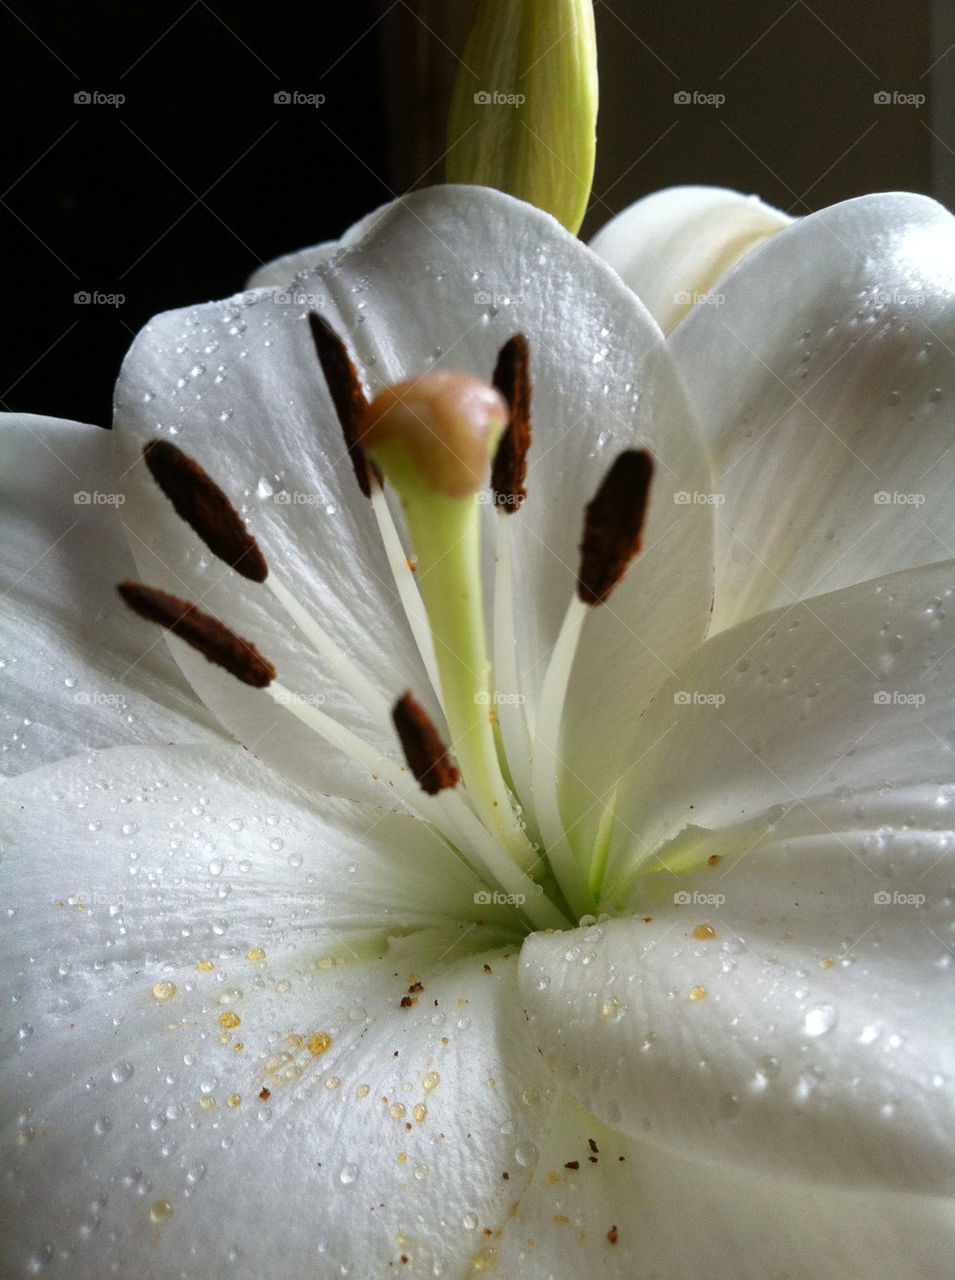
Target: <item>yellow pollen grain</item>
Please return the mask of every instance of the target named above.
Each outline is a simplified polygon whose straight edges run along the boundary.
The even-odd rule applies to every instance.
[[[619,1011],[619,1000],[615,997],[608,997],[602,1002],[601,1009],[601,1015],[605,1020],[610,1018]]]
[[[241,1025],[241,1019],[235,1012],[230,1010],[220,1015],[219,1022],[220,1026],[225,1029],[233,1029]]]
[[[366,1084],[363,1084],[356,1087],[355,1096],[360,1099],[367,1097],[370,1092],[370,1086]]]
[[[291,989],[291,983],[287,980],[281,980],[276,985],[275,989],[278,994],[287,994]]]
[[[216,1101],[214,1097],[207,1095],[200,1099],[200,1105],[203,1109],[208,1110],[214,1109],[216,1105]]]
[[[397,1159],[398,1163],[403,1165],[407,1160],[407,1152],[402,1152],[398,1154]]]
[[[436,1089],[440,1082],[440,1074],[436,1071],[432,1071],[425,1074],[422,1082],[422,1086],[425,1093],[429,1093]]]
[[[707,996],[707,987],[699,985],[693,987],[690,992],[690,1000],[697,1001],[703,999]]]
[[[260,962],[264,960],[266,953],[261,947],[251,947],[246,954],[246,959],[252,962]]]
[[[237,1108],[242,1103],[241,1095],[237,1093],[232,1093],[227,1100],[227,1106],[233,1109]]]
[[[319,1057],[326,1053],[332,1043],[332,1037],[324,1033],[315,1033],[310,1038],[307,1045],[309,1053],[315,1057]]]
[[[497,1267],[498,1251],[497,1247],[489,1247],[484,1248],[474,1255],[472,1259],[472,1270],[477,1273],[483,1273]]]
[[[427,1105],[420,1103],[415,1105],[413,1111],[414,1120],[419,1124],[423,1123],[427,1116]]]
[[[195,970],[199,972],[208,972],[213,971],[215,967],[213,962],[207,959],[203,959],[198,962],[195,967]]]
[[[170,1203],[165,1200],[158,1200],[150,1206],[150,1218],[155,1223],[163,1223],[168,1221],[172,1218],[174,1211]]]
[[[833,957],[825,956],[819,960],[819,967],[823,969],[829,969],[835,966],[835,961]]]
[[[559,1185],[562,1180],[558,1174],[554,1171],[550,1171],[546,1176],[547,1182],[551,1185]]]
[[[340,1078],[331,1075],[325,1082],[325,1087],[331,1091],[337,1090],[340,1086]]]
[[[287,1043],[294,1048],[301,1048],[304,1043],[304,1039],[301,1035],[292,1034],[287,1037]]]
[[[693,929],[692,934],[693,938],[700,940],[713,940],[716,936],[716,931],[711,925],[703,923],[697,926]]]
[[[566,1215],[558,1214],[553,1216],[553,1220],[556,1224],[561,1225],[565,1225],[569,1223],[570,1219]]]
[[[406,1113],[405,1105],[398,1103],[390,1105],[390,1115],[395,1119],[403,1119]]]
[[[158,982],[153,986],[152,991],[153,998],[159,1003],[163,1003],[169,1000],[176,994],[177,988],[175,983],[163,980]]]

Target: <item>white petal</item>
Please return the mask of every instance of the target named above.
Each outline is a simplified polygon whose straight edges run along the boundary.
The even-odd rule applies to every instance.
[[[543,1147],[537,1173],[506,1226],[503,1239],[490,1245],[502,1274],[553,1278],[589,1275],[626,1280],[643,1276],[666,1280],[705,1276],[712,1280],[762,1280],[780,1276],[790,1280],[843,1280],[847,1277],[892,1280],[905,1276],[942,1280],[949,1275],[955,1239],[955,1212],[949,1200],[871,1192],[857,1193],[748,1175],[740,1170],[681,1157],[648,1143],[626,1139],[582,1112],[564,1094],[556,1122]]]
[[[950,1124],[955,1088],[948,1066],[953,1056],[950,856],[955,845],[952,719],[955,703],[951,624],[942,602],[952,594],[954,565],[909,572],[809,601],[718,635],[663,689],[640,724],[632,796],[619,808],[623,835],[608,877],[612,887],[626,848],[648,874],[629,907],[639,914],[584,933],[531,937],[525,945],[522,988],[541,1048],[580,1103],[611,1125],[706,1160],[766,1169],[777,1175],[948,1193],[955,1184],[955,1151]]]
[[[720,629],[763,610],[883,573],[952,556],[955,545],[955,512],[950,493],[951,402],[955,393],[955,222],[945,209],[921,196],[895,194],[863,197],[816,213],[769,240],[740,264],[720,285],[721,306],[695,309],[671,340],[701,422],[724,503],[719,509],[714,627]]]
[[[937,965],[950,915],[933,883],[927,908],[874,906],[869,877],[844,863],[831,871],[820,856],[807,864],[798,847],[788,860],[784,851],[761,851],[744,878],[684,881],[691,899],[683,908],[664,903],[648,922],[633,916],[575,934],[531,936],[522,951],[521,989],[533,1034],[550,1066],[583,1107],[616,1129],[691,1158],[782,1178],[949,1195],[955,1185],[955,1163],[950,1120],[953,1103],[950,965]],[[714,907],[706,891],[717,889],[726,900]],[[693,935],[706,923],[712,936]]]
[[[670,332],[694,305],[716,306],[718,295],[713,286],[744,256],[770,236],[791,223],[794,219],[754,197],[723,188],[685,186],[661,190],[634,203],[607,223],[590,242],[592,249],[611,264],[643,301],[666,334]]]
[[[781,810],[795,809],[795,820],[813,825],[812,808],[829,797],[841,798],[845,822],[873,830],[886,821],[907,824],[911,801],[907,788],[925,787],[918,811],[920,823],[953,825],[946,805],[940,800],[945,784],[955,781],[952,722],[955,705],[955,619],[950,606],[955,587],[955,561],[874,580],[752,619],[711,639],[658,695],[641,722],[630,757],[639,760],[619,810],[621,825],[615,853],[622,860],[655,852],[688,826],[719,830],[778,816]],[[871,822],[865,811],[884,787],[900,790],[898,802],[884,789]]]
[[[354,710],[276,611],[265,591],[238,582],[208,557],[143,472],[137,450],[158,431],[171,432],[243,506],[273,570],[292,586],[377,690],[391,699],[408,687],[425,696],[425,675],[399,608],[369,509],[358,493],[312,349],[304,312],[319,310],[347,337],[372,390],[441,361],[489,377],[501,344],[517,330],[526,333],[531,344],[536,436],[531,459],[529,501],[514,521],[518,664],[528,683],[522,695],[533,700],[575,580],[581,510],[619,448],[643,442],[658,455],[661,494],[653,520],[682,532],[662,541],[685,565],[657,622],[635,599],[637,577],[587,641],[611,677],[645,688],[661,679],[663,648],[677,658],[700,638],[708,595],[710,512],[696,508],[670,520],[670,492],[679,482],[704,485],[697,435],[659,331],[615,274],[546,216],[500,194],[476,188],[442,188],[412,195],[365,220],[314,274],[299,275],[288,304],[269,291],[158,318],[138,339],[124,367],[118,391],[117,441],[130,499],[125,512],[144,579],[199,600],[262,650],[294,690],[324,697],[324,708],[366,736],[375,736],[365,715]],[[189,653],[176,652],[189,678],[229,727],[258,753],[305,783],[323,766],[306,734],[276,722],[275,710]],[[277,505],[273,494],[284,491],[302,499]],[[611,678],[602,704],[612,714]],[[649,584],[655,597],[660,573]]]
[[[265,264],[256,270],[248,280],[248,289],[256,289],[266,287],[277,291],[294,292],[298,286],[297,277],[314,270],[318,265],[332,259],[344,248],[360,239],[386,211],[391,206],[385,205],[362,218],[344,233],[340,240],[322,242],[317,245],[287,253]]]
[[[0,628],[5,725],[2,772],[16,774],[91,747],[174,739],[187,742],[222,740],[213,719],[185,683],[163,644],[157,645],[130,616],[116,594],[116,584],[131,573],[132,564],[117,514],[115,487],[110,478],[108,433],[99,428],[27,415],[7,415],[0,421],[0,479],[4,553],[0,567],[0,594],[4,602]]]
[[[26,1273],[32,1258],[56,1257],[72,1277],[192,1273],[199,1257],[203,1276],[238,1268],[267,1278],[287,1276],[290,1256],[307,1266],[378,1277],[405,1255],[419,1273],[460,1271],[483,1241],[483,1227],[497,1231],[534,1170],[534,1147],[552,1116],[554,1092],[540,1058],[527,1040],[516,984],[517,948],[489,950],[501,928],[479,924],[466,877],[445,866],[442,845],[425,832],[409,839],[412,820],[321,801],[322,818],[236,748],[217,752],[136,750],[106,753],[82,765],[41,770],[4,792],[5,825],[18,822],[28,801],[27,846],[4,861],[4,908],[17,908],[6,928],[5,972],[16,996],[21,1035],[4,1039],[4,1076],[19,1119],[5,1127],[3,1162],[13,1211],[6,1241],[7,1260]],[[380,933],[363,941],[359,931],[375,923]]]

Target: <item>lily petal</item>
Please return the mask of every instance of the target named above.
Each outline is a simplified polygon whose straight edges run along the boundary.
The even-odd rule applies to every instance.
[[[657,1280],[685,1280],[689,1276],[735,1277],[744,1280],[783,1276],[790,1280],[842,1280],[847,1276],[865,1276],[869,1280],[895,1280],[903,1276],[946,1280],[955,1243],[955,1212],[950,1201],[880,1192],[858,1193],[755,1176],[736,1168],[684,1158],[646,1142],[630,1140],[581,1112],[565,1094],[541,1154],[536,1173],[506,1227],[502,1241],[491,1244],[499,1270],[505,1275],[599,1275],[610,1280],[652,1275]]]
[[[124,1275],[191,1272],[198,1247],[204,1274],[225,1269],[230,1259],[266,1278],[286,1276],[289,1258],[379,1275],[404,1255],[421,1271],[462,1269],[529,1180],[554,1103],[553,1086],[526,1035],[516,984],[517,951],[499,946],[506,933],[474,900],[468,875],[454,873],[442,844],[412,819],[324,800],[316,807],[234,747],[214,751],[125,749],[43,769],[3,790],[3,829],[19,841],[3,865],[3,897],[13,953],[23,959],[11,981],[30,1020],[4,1042],[4,1085],[18,1107],[3,1131],[4,1167],[14,1207],[5,1245],[7,1258],[26,1271],[34,1260],[57,1257],[73,1277],[99,1277],[109,1265]]]
[[[6,728],[1,771],[13,775],[88,748],[156,741],[209,742],[224,741],[216,722],[187,686],[163,643],[144,642],[141,624],[116,609],[115,583],[133,570],[130,556],[119,531],[115,487],[110,480],[109,433],[95,427],[29,415],[6,415],[0,422],[0,507],[3,511],[4,556],[0,565],[0,642],[4,659],[3,681]]]
[[[951,724],[955,700],[951,626],[941,602],[953,592],[954,564],[902,573],[806,602],[719,634],[659,694],[641,723],[633,790],[618,812],[634,859],[648,878],[628,906],[640,915],[601,926],[591,938],[536,935],[525,944],[522,990],[543,1051],[584,1106],[613,1126],[695,1156],[798,1176],[944,1193],[952,1190],[955,1168],[949,1121],[954,1089],[946,1067],[955,1049],[947,1008],[952,997],[948,860],[955,841]],[[622,845],[612,857],[609,884],[623,867]]]
[[[950,494],[951,404],[955,391],[955,219],[942,207],[919,195],[888,194],[863,197],[815,213],[766,242],[720,283],[721,306],[695,309],[672,336],[673,349],[701,421],[719,491],[716,593],[713,627],[717,630],[777,605],[907,567],[949,558],[955,550],[955,513]]]
[[[747,253],[793,221],[791,217],[753,197],[717,187],[682,186],[661,190],[639,200],[609,221],[590,242],[590,247],[609,262],[646,305],[664,332],[669,334],[695,305],[703,303],[705,311],[715,305],[714,286]]]
[[[947,809],[935,806],[938,787],[955,779],[951,717],[955,704],[955,664],[952,659],[953,619],[948,607],[955,585],[955,561],[891,575],[768,613],[710,639],[660,692],[648,709],[635,738],[632,756],[640,760],[619,811],[624,830],[616,855],[632,858],[634,832],[641,852],[658,850],[687,826],[720,829],[765,817],[774,806],[804,808],[829,795],[843,795],[851,812],[853,795],[883,787],[926,786],[927,804],[943,820]],[[900,801],[896,821],[904,824],[910,800]],[[874,827],[887,820],[883,803]]]

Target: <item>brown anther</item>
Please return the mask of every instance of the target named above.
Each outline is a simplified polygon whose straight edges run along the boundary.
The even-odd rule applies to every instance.
[[[170,630],[200,652],[211,662],[224,668],[243,682],[257,688],[266,687],[276,675],[275,668],[247,641],[237,635],[216,619],[204,613],[188,602],[157,589],[128,581],[117,586],[121,597],[138,615]]]
[[[584,530],[580,546],[581,555],[578,582],[578,596],[585,604],[595,606],[605,602],[623,576],[630,562],[640,549],[653,469],[652,459],[645,450],[626,450],[617,457],[585,511]]]
[[[531,443],[530,410],[532,391],[529,369],[529,346],[523,334],[516,334],[504,344],[499,354],[492,381],[508,405],[509,420],[500,440],[493,463],[491,483],[495,505],[509,513],[516,512],[527,496],[523,483],[526,477],[527,455]]]
[[[408,691],[394,705],[392,716],[408,765],[416,780],[427,794],[434,795],[447,788],[453,788],[460,779],[459,770],[452,764],[445,746],[427,714]]]
[[[309,313],[308,319],[315,348],[343,433],[344,439],[359,487],[366,498],[371,498],[371,471],[369,463],[359,442],[360,428],[368,402],[365,396],[357,373],[344,343],[325,320],[316,313]]]
[[[143,446],[143,456],[154,479],[177,513],[197,534],[217,558],[229,565],[247,579],[260,583],[267,578],[268,568],[255,540],[248,532],[243,521],[224,493],[199,464],[167,440],[156,439]]]

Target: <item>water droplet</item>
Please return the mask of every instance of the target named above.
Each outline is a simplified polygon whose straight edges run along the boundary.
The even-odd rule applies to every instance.
[[[523,1167],[528,1167],[536,1164],[539,1154],[537,1147],[532,1143],[528,1142],[519,1145],[515,1148],[514,1157],[517,1163]]]
[[[339,1180],[344,1185],[351,1185],[359,1178],[359,1166],[354,1163],[346,1163],[342,1168],[339,1174]]]
[[[158,1200],[151,1205],[150,1212],[150,1218],[155,1223],[164,1223],[170,1220],[173,1216],[174,1210],[168,1201],[162,1200]]]
[[[115,1084],[123,1083],[129,1080],[134,1073],[134,1066],[127,1061],[123,1061],[112,1068],[111,1073],[111,1079]]]
[[[810,1010],[804,1015],[803,1030],[805,1034],[814,1037],[822,1036],[830,1032],[835,1026],[838,1020],[838,1015],[833,1005],[820,1005]]]

